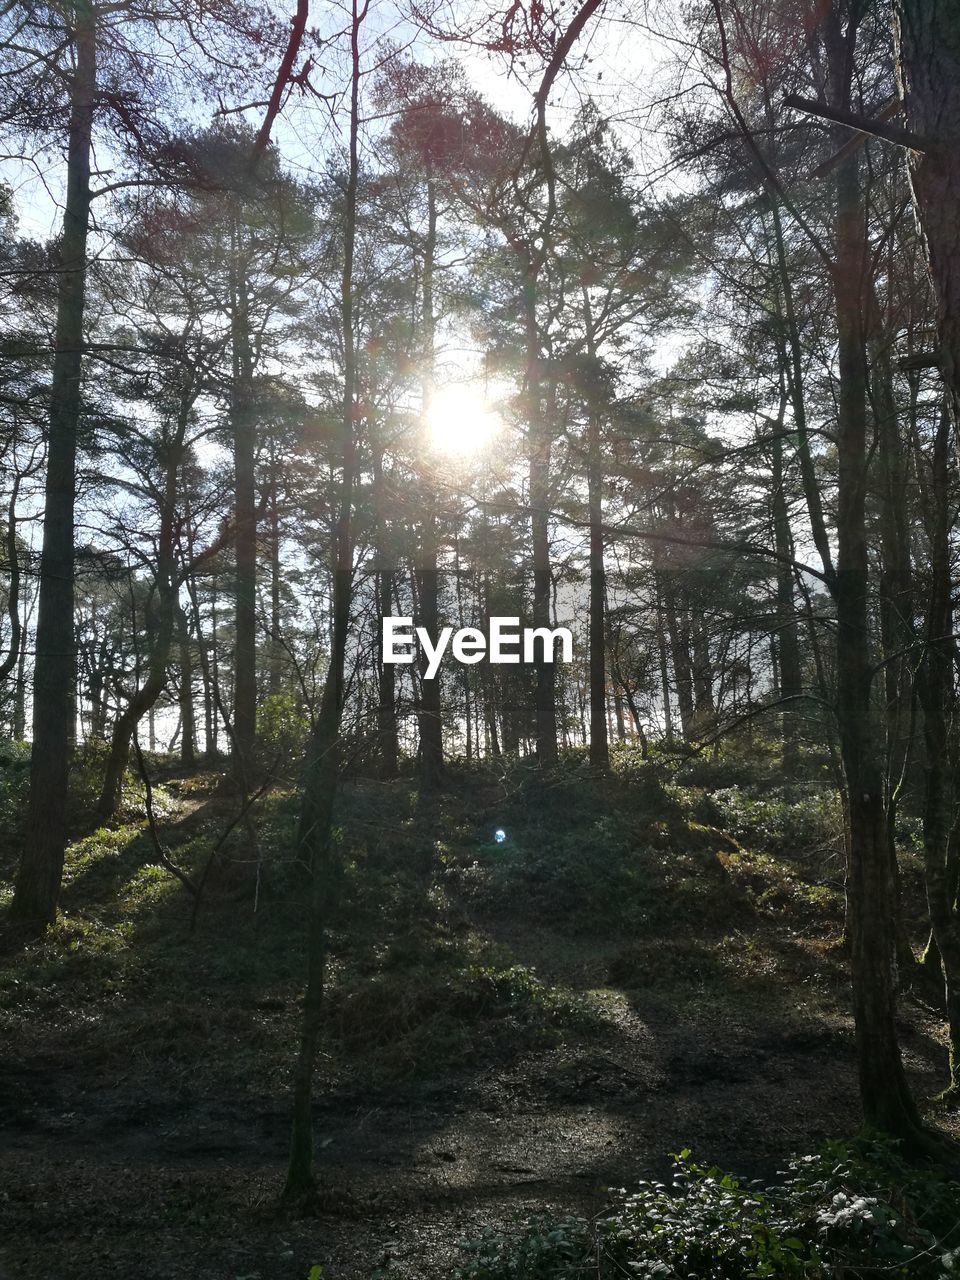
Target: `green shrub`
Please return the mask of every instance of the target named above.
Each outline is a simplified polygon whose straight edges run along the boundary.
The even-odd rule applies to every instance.
[[[627,1275],[653,1280],[788,1280],[797,1277],[825,1280],[862,1280],[875,1275],[934,1280],[960,1275],[958,1187],[929,1172],[907,1167],[891,1145],[874,1142],[855,1146],[831,1144],[818,1155],[794,1161],[781,1184],[742,1183],[730,1175],[690,1163],[687,1150],[676,1157],[673,1183],[640,1182],[633,1192],[616,1192],[610,1212],[592,1220],[574,1216],[529,1219],[517,1233],[490,1232],[463,1245],[468,1261],[454,1273],[459,1280],[614,1280]]]
[[[843,820],[838,797],[832,790],[818,787],[792,787],[772,788],[758,796],[739,786],[730,786],[701,797],[697,806],[697,817],[718,827],[749,848],[790,855],[819,852],[841,853],[842,849]]]
[[[286,690],[267,695],[259,705],[257,714],[258,750],[270,764],[278,756],[285,760],[299,759],[304,752],[310,726],[308,717],[292,691]]]
[[[588,1025],[599,1016],[583,999],[543,983],[527,966],[482,962],[451,963],[456,957],[449,955],[430,966],[422,964],[340,982],[329,990],[326,1003],[327,1028],[346,1053],[372,1060],[388,1075],[429,1075],[440,1064],[451,1066],[483,1056],[499,1056],[502,1052],[554,1043],[564,1027]]]
[[[585,828],[545,831],[541,833],[524,832],[498,855],[494,850],[488,890],[493,904],[520,889],[538,912],[581,934],[604,930],[628,934],[643,924],[658,900],[652,886],[652,867],[655,856],[648,848],[638,848],[612,816],[600,816]]]
[[[6,830],[14,823],[25,806],[29,777],[31,747],[26,743],[7,742],[0,742],[0,829]]]

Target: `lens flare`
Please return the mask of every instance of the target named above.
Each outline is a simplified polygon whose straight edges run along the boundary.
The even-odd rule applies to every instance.
[[[502,425],[499,415],[489,408],[482,394],[467,384],[451,384],[437,390],[430,402],[426,417],[431,443],[436,450],[453,457],[466,458],[479,454],[492,444]]]

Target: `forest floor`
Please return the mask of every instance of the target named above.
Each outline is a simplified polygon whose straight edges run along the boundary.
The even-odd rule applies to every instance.
[[[708,788],[667,789],[626,775],[596,784],[571,768],[554,780],[456,776],[442,795],[422,798],[410,784],[349,783],[339,814],[344,873],[335,925],[316,1127],[324,1188],[317,1217],[290,1220],[276,1212],[289,1138],[289,1074],[295,1050],[303,969],[303,879],[288,855],[296,798],[280,792],[263,803],[256,860],[239,838],[216,860],[192,929],[192,899],[157,861],[141,817],[85,835],[69,849],[63,922],[43,940],[26,946],[7,935],[0,964],[0,1266],[12,1280],[303,1280],[319,1264],[325,1279],[450,1277],[464,1240],[539,1210],[599,1211],[606,1188],[669,1172],[671,1152],[690,1147],[697,1162],[773,1178],[789,1156],[856,1128],[858,1111],[833,820],[815,788],[777,798],[777,813],[728,786],[715,801]],[[159,793],[161,836],[177,862],[198,876],[237,803],[217,772],[169,779]],[[905,1001],[902,1032],[907,1066],[918,1097],[930,1097],[946,1082],[941,1020],[921,999]],[[0,846],[0,879],[13,870],[16,838]],[[817,808],[816,841],[796,823]],[[733,814],[738,835],[706,819]]]

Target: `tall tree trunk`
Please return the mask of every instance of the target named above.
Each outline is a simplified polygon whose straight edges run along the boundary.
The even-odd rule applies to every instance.
[[[960,218],[956,215],[960,205],[960,6],[948,0],[895,0],[894,9],[898,76],[909,129],[933,145],[927,153],[911,152],[910,171],[914,202],[924,240],[938,307],[939,348],[937,358],[947,390],[955,427],[960,427]]]
[[[419,711],[418,715],[419,741],[418,773],[425,787],[436,787],[441,781],[444,773],[442,708],[439,671],[430,679],[426,679],[427,657],[421,646],[419,661]],[[416,625],[424,628],[435,645],[439,634],[439,574],[437,566],[436,524],[434,514],[430,512],[423,517],[421,528],[419,561],[415,572],[417,591]]]
[[[773,442],[772,497],[775,547],[778,557],[776,593],[777,597],[777,655],[779,670],[779,695],[786,703],[781,714],[782,732],[782,758],[785,771],[793,771],[797,760],[798,736],[798,717],[796,700],[802,692],[801,660],[794,593],[793,571],[788,562],[793,556],[793,546],[784,483],[783,444],[779,430]]]
[[[18,472],[14,477],[7,512],[6,547],[7,570],[9,575],[6,607],[10,630],[8,653],[0,661],[0,685],[4,682],[16,666],[20,654],[23,628],[20,613],[20,587],[21,579],[18,537],[17,505],[22,477]]]
[[[533,596],[532,619],[534,628],[550,628],[551,579],[549,537],[550,464],[551,458],[551,425],[545,421],[541,359],[540,334],[536,313],[537,297],[537,274],[535,264],[527,258],[523,291],[523,305],[526,351],[526,393],[528,428],[529,479],[533,572]],[[554,663],[546,661],[545,646],[537,646],[535,653],[535,703],[537,756],[541,765],[551,765],[557,759],[557,731]]]
[[[193,553],[193,541],[188,518],[188,553],[192,562],[183,576],[190,604],[190,609],[197,638],[197,653],[202,677],[204,716],[204,754],[208,760],[212,760],[216,753],[217,746],[216,733],[217,706],[215,701],[211,665],[211,655],[204,632],[197,587],[192,565]]]
[[[73,10],[75,68],[70,90],[66,202],[59,258],[57,310],[51,393],[33,697],[33,746],[25,839],[10,916],[36,924],[52,923],[56,916],[65,850],[70,746],[74,736],[75,643],[74,630],[74,507],[76,484],[77,429],[80,411],[90,190],[91,141],[97,77],[96,17],[89,0],[77,0]]]
[[[219,751],[219,735],[222,701],[220,682],[217,600],[217,590],[214,582],[211,592],[211,618],[210,663],[211,690],[214,713],[213,720],[213,745],[214,755]]]
[[[589,569],[590,573],[589,622],[590,741],[589,756],[591,766],[604,771],[609,768],[609,749],[606,717],[604,713],[606,694],[606,625],[605,614],[606,584],[604,560],[604,540],[602,528],[602,477],[600,451],[600,422],[597,413],[591,413],[589,427],[588,464]]]
[[[678,611],[675,593],[675,584],[671,583],[663,592],[668,637],[673,668],[677,702],[681,723],[681,731],[685,741],[692,737],[694,722],[694,699],[693,676],[689,639],[689,627]]]
[[[176,623],[177,603],[177,583],[174,550],[174,522],[180,450],[170,447],[167,465],[158,546],[155,613],[147,619],[150,648],[148,653],[146,679],[134,692],[128,704],[115,720],[98,805],[98,814],[107,819],[115,814],[121,799],[123,780],[134,732],[145,714],[150,716],[150,750],[155,750],[154,708],[165,688]],[[185,429],[186,410],[180,419]]]
[[[180,757],[183,767],[191,768],[196,764],[196,727],[194,703],[193,674],[193,655],[189,630],[189,622],[186,612],[177,603],[176,608],[180,672],[179,697],[182,736]]]
[[[284,666],[284,650],[281,642],[282,632],[281,587],[282,577],[281,554],[281,535],[279,505],[279,465],[274,446],[272,446],[270,464],[270,499],[269,512],[270,568],[271,572],[270,585],[270,639],[269,692],[274,696],[280,693],[283,684]]]
[[[235,483],[235,575],[234,697],[233,714],[234,743],[238,758],[233,763],[242,784],[248,784],[256,733],[256,580],[257,526],[255,480],[256,421],[253,401],[253,360],[250,338],[248,283],[243,258],[240,226],[235,218],[232,230],[231,330],[233,352],[231,423],[233,432]]]
[[[715,706],[713,686],[713,670],[707,633],[704,626],[702,612],[698,612],[691,617],[692,647],[693,665],[692,669],[695,703],[694,723],[697,735],[701,737],[711,728],[715,719]]]
[[[378,750],[381,776],[387,780],[396,777],[399,771],[399,740],[396,707],[396,666],[382,661],[382,650],[379,642],[376,647],[377,656],[378,694],[377,725],[378,729]],[[378,619],[382,633],[383,620],[392,615],[392,599],[394,587],[394,573],[390,558],[383,475],[383,448],[375,447],[373,453],[373,491],[376,524],[377,566],[375,587]]]
[[[880,551],[879,611],[886,717],[886,760],[885,769],[888,848],[895,888],[897,957],[900,968],[906,974],[917,964],[903,920],[896,832],[900,796],[912,748],[914,732],[914,708],[912,642],[914,638],[913,574],[911,565],[908,502],[909,459],[900,431],[891,360],[892,322],[884,323],[874,280],[867,280],[866,319],[870,400],[877,444],[876,453],[879,469],[879,501]]]
[[[821,493],[817,478],[809,439],[803,371],[803,351],[795,308],[792,279],[787,259],[785,242],[779,205],[774,199],[772,206],[775,246],[782,304],[783,341],[787,355],[786,374],[797,438],[797,450],[801,479],[813,539],[829,585],[832,580],[834,567],[824,513]]]
[[[29,611],[21,630],[14,695],[14,704],[12,724],[13,737],[15,741],[23,741],[26,730],[26,663],[29,629]]]
[[[486,659],[479,668],[479,672],[487,739],[487,750],[494,760],[502,759],[501,740],[498,731],[497,700],[498,688],[497,671]],[[478,620],[481,627],[488,625],[491,614],[491,596],[489,575],[485,568],[489,564],[487,540],[488,528],[485,508],[481,526],[480,549],[480,563],[484,568],[482,579],[478,584],[478,592],[481,602],[481,615]]]
[[[954,805],[953,766],[951,759],[951,719],[956,707],[953,675],[950,549],[950,495],[949,472],[952,430],[949,414],[945,409],[937,433],[934,446],[927,521],[930,540],[931,593],[927,613],[923,659],[918,675],[918,690],[923,711],[925,752],[925,794],[923,820],[925,881],[933,938],[942,966],[949,1034],[949,1096],[960,1094],[960,918],[951,861],[951,841]]]
[[[285,1202],[299,1202],[314,1192],[312,1102],[314,1073],[320,1038],[327,951],[327,924],[337,877],[336,853],[333,842],[332,817],[339,779],[341,748],[340,738],[345,686],[345,659],[349,626],[353,568],[352,517],[355,475],[356,358],[353,313],[353,283],[358,177],[359,91],[361,71],[359,35],[370,1],[352,0],[349,164],[344,217],[344,250],[341,280],[341,310],[344,359],[344,385],[342,427],[342,475],[335,532],[331,653],[321,704],[307,750],[297,849],[311,876],[308,931],[308,967],[298,1054],[294,1068],[293,1119],[290,1158],[283,1195]]]
[[[785,771],[791,772],[797,764],[799,723],[797,701],[802,692],[802,671],[796,603],[794,593],[794,572],[790,563],[795,553],[787,499],[783,447],[783,432],[789,395],[788,355],[785,340],[779,341],[780,383],[780,404],[772,444],[772,519],[775,549],[778,557],[776,572],[777,627],[774,650],[778,696],[786,702],[781,714],[782,738],[782,762]]]
[[[429,413],[434,393],[435,325],[434,302],[434,280],[437,234],[436,184],[431,174],[427,180],[427,228],[423,244],[422,309],[423,313],[421,411],[425,421]],[[441,679],[439,670],[432,679],[426,679],[427,659],[421,646],[420,656],[419,753],[418,765],[421,780],[426,787],[435,787],[441,782],[444,772]],[[417,624],[426,630],[433,645],[437,643],[439,632],[439,584],[437,520],[434,495],[428,479],[427,510],[422,519],[418,565],[416,569],[418,609]]]
[[[884,778],[871,692],[873,674],[869,641],[868,580],[868,545],[865,516],[867,453],[867,372],[864,321],[864,289],[867,260],[857,155],[846,158],[837,169],[836,258],[832,274],[838,327],[838,425],[837,557],[834,594],[837,614],[837,710],[841,752],[849,803],[848,920],[861,1101],[867,1122],[914,1145],[924,1144],[919,1116],[904,1073],[896,1029],[895,885],[889,853]],[[838,15],[833,14],[827,43],[832,57],[833,101],[844,102],[848,93],[854,30],[841,35]]]
[[[106,688],[105,675],[102,667],[96,666],[90,674],[88,690],[90,703],[90,736],[94,739],[101,739],[105,736],[106,716]]]
[[[656,630],[660,680],[664,717],[664,737],[668,743],[672,741],[674,734],[672,704],[667,646],[664,630],[664,610],[662,589],[658,577],[656,589]]]

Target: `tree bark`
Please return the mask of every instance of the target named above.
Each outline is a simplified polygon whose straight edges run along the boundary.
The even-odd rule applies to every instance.
[[[298,1054],[294,1067],[293,1122],[290,1157],[283,1195],[284,1202],[295,1203],[309,1197],[315,1188],[312,1102],[314,1072],[320,1037],[327,950],[327,924],[336,886],[337,864],[332,827],[333,809],[339,782],[341,746],[340,739],[345,683],[345,662],[352,592],[352,514],[355,478],[356,359],[353,314],[353,280],[359,164],[358,143],[361,64],[359,35],[370,1],[352,0],[349,165],[345,203],[344,254],[341,282],[341,312],[344,358],[344,384],[342,430],[342,473],[338,515],[334,532],[333,619],[330,660],[321,703],[307,751],[298,835],[298,853],[310,872],[307,975]]]
[[[21,632],[15,684],[12,730],[14,740],[19,742],[24,740],[26,729],[26,663],[29,625],[29,611],[23,625]]]
[[[17,665],[22,645],[23,628],[20,613],[20,588],[21,578],[18,539],[17,505],[22,477],[18,471],[14,477],[7,512],[6,547],[9,580],[6,609],[10,627],[9,650],[0,663],[0,683],[4,682]]]
[[[911,185],[938,306],[939,362],[955,427],[960,427],[960,218],[956,215],[960,205],[960,7],[951,0],[894,0],[894,31],[901,96],[910,131],[935,143],[927,153],[910,152]]]
[[[379,765],[381,777],[388,779],[395,778],[399,771],[399,740],[396,707],[396,669],[394,664],[383,662],[381,645],[377,642],[378,701],[377,716]],[[382,630],[383,620],[391,615],[394,584],[394,574],[389,556],[383,473],[383,450],[377,446],[373,453],[373,480],[377,549],[376,596],[377,616]]]
[[[91,137],[97,86],[97,39],[95,11],[88,0],[77,0],[74,11],[75,70],[70,91],[66,202],[59,259],[57,310],[51,394],[33,698],[33,746],[25,839],[10,916],[39,926],[55,920],[61,883],[66,836],[69,760],[73,729],[75,670],[74,608],[74,508],[76,484],[77,430],[80,412],[90,194]]]
[[[934,944],[941,961],[949,1035],[949,1096],[960,1094],[960,922],[951,865],[951,840],[954,803],[950,711],[955,707],[951,634],[954,620],[951,601],[949,460],[952,427],[946,407],[936,435],[933,453],[928,525],[930,541],[931,594],[927,613],[923,659],[918,675],[918,690],[923,711],[925,754],[925,790],[923,820],[925,884]]]
[[[778,557],[776,592],[777,602],[777,654],[779,670],[779,696],[785,700],[796,700],[802,691],[801,661],[794,592],[793,572],[788,562],[793,557],[793,545],[784,485],[783,444],[779,432],[773,442],[772,497],[775,547]],[[781,716],[782,732],[782,760],[785,771],[792,771],[796,766],[798,750],[798,719],[795,701],[787,701]]]
[[[786,247],[779,205],[773,200],[772,213],[782,308],[783,337],[787,354],[786,375],[797,438],[797,451],[802,485],[811,527],[811,534],[828,582],[832,579],[834,567],[824,513],[821,493],[817,478],[809,439],[803,371],[803,353],[793,294],[793,286],[786,254]]]
[[[238,222],[234,220],[232,232],[231,328],[233,351],[231,416],[232,420],[235,476],[235,611],[233,736],[238,758],[233,763],[242,784],[248,783],[255,742],[257,687],[256,658],[256,587],[257,525],[255,477],[256,423],[253,396],[253,356],[251,351],[248,289]]]
[[[439,786],[444,774],[441,686],[439,671],[431,680],[426,678],[427,658],[421,646],[419,661],[419,747],[418,770],[420,778],[426,788]],[[425,629],[435,645],[439,632],[439,573],[437,565],[436,523],[432,511],[424,516],[421,529],[419,562],[416,568],[417,604],[415,624]]]
[[[171,443],[168,452],[160,525],[156,581],[157,606],[148,620],[149,649],[146,679],[134,692],[127,705],[115,721],[98,804],[98,812],[102,818],[112,817],[118,808],[133,735],[145,713],[151,716],[150,750],[155,748],[152,717],[156,703],[165,689],[177,614],[177,580],[174,547],[174,527],[178,472],[181,459],[181,448]],[[182,444],[189,409],[185,405],[181,411],[178,444]]]
[[[712,729],[716,714],[713,685],[713,668],[710,654],[709,639],[703,623],[702,613],[692,619],[692,654],[693,662],[692,671],[695,701],[694,723],[696,735],[702,738]]]
[[[430,173],[427,179],[427,228],[423,244],[422,315],[422,357],[421,412],[425,422],[434,395],[435,324],[434,299],[434,280],[437,234],[436,186]],[[418,769],[422,783],[429,788],[439,786],[444,772],[441,679],[439,670],[432,679],[426,679],[427,659],[421,647],[420,657],[419,746]],[[425,629],[435,646],[439,635],[439,583],[437,521],[434,492],[428,478],[426,499],[427,509],[422,519],[418,565],[416,569],[418,609],[417,624]]]
[[[605,577],[602,496],[602,477],[600,453],[600,422],[597,413],[591,413],[589,425],[588,456],[588,488],[590,607],[589,628],[590,736],[589,759],[594,768],[605,771],[609,768],[609,746],[605,707],[607,682],[606,675],[606,622],[605,615],[606,581]]]
[[[529,479],[533,573],[533,595],[532,616],[534,628],[550,628],[551,577],[549,538],[549,510],[551,443],[549,424],[545,421],[541,364],[540,334],[536,316],[537,274],[535,263],[528,257],[523,284],[523,304],[526,350],[526,392],[528,427]],[[541,765],[551,765],[557,759],[557,731],[554,664],[545,660],[544,646],[537,646],[535,652],[535,701],[537,757]]]
[[[896,1027],[895,887],[889,851],[884,779],[871,693],[872,671],[868,623],[868,544],[865,515],[867,455],[867,377],[864,290],[867,262],[858,160],[853,154],[838,167],[836,182],[835,262],[832,272],[838,331],[838,424],[837,556],[834,593],[837,616],[837,709],[841,754],[849,803],[848,920],[860,1093],[866,1121],[916,1147],[924,1144],[921,1122],[904,1073]],[[833,15],[829,45],[833,61],[834,101],[844,101],[840,90],[849,88],[851,35],[839,33],[839,19]]]
[[[690,653],[689,626],[685,618],[681,619],[676,603],[675,584],[671,584],[663,590],[663,597],[678,709],[681,723],[681,732],[684,740],[692,738],[695,712],[694,703],[693,672]]]
[[[271,450],[270,464],[269,542],[270,552],[270,616],[271,622],[269,676],[269,693],[274,696],[280,693],[283,685],[284,667],[284,650],[281,642],[282,632],[281,586],[282,582],[280,513],[279,502],[279,476],[280,470],[275,450]]]
[[[189,630],[189,621],[186,613],[177,602],[175,608],[177,623],[180,673],[179,698],[181,721],[181,764],[186,768],[192,768],[196,761],[196,724],[193,683],[193,655]]]

